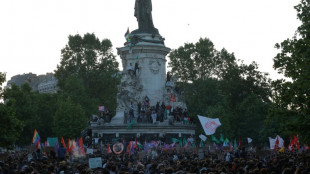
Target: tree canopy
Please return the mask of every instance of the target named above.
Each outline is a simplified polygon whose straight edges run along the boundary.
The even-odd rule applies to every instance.
[[[193,119],[197,120],[197,115],[203,115],[214,118],[220,118],[222,125],[217,131],[232,139],[242,137],[263,137],[264,122],[268,113],[268,109],[271,104],[270,97],[271,93],[270,84],[270,80],[267,76],[268,74],[258,71],[258,65],[254,62],[248,65],[236,59],[233,53],[229,53],[225,48],[219,51],[214,48],[214,44],[207,38],[202,38],[196,43],[187,43],[171,52],[169,65],[172,69],[172,73],[180,79],[179,85],[184,91],[186,102]],[[261,138],[255,141],[263,142]],[[198,120],[196,125],[199,125]]]
[[[291,39],[287,39],[280,43],[278,43],[274,46],[280,51],[274,58],[274,69],[278,71],[278,73],[282,74],[287,78],[274,81],[272,85],[274,92],[274,105],[269,115],[271,120],[278,120],[279,127],[279,131],[286,135],[299,134],[301,138],[309,143],[310,141],[310,121],[309,123],[310,115],[310,26],[310,0],[301,0],[300,4],[294,7],[297,11],[297,18],[303,23],[298,28],[295,34]]]
[[[4,147],[7,148],[12,149],[15,144],[18,140],[22,131],[24,126],[23,122],[18,119],[15,115],[16,110],[15,112],[14,108],[10,107],[5,104],[0,102],[0,147]],[[3,93],[1,86],[6,79],[6,74],[1,72],[0,73],[0,99],[2,99]]]
[[[118,71],[118,63],[116,60],[115,56],[112,52],[112,43],[107,39],[100,41],[94,34],[86,33],[83,37],[78,34],[73,36],[69,36],[68,44],[61,51],[61,61],[56,70],[55,71],[55,75],[58,80],[58,85],[63,95],[67,95],[75,102],[80,104],[88,116],[97,112],[97,105],[104,105],[112,111],[114,111],[116,107],[116,103],[117,85],[119,84]]]

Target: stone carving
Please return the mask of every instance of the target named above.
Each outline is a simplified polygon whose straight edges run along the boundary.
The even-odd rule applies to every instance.
[[[154,27],[152,16],[152,4],[151,0],[136,0],[135,3],[135,11],[134,16],[137,18],[139,29],[132,32],[133,34],[138,33],[147,33],[158,34],[158,30]]]
[[[157,61],[150,61],[149,64],[150,71],[154,74],[158,74],[160,69],[161,64]]]

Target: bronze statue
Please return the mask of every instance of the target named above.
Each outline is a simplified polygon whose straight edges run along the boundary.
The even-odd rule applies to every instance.
[[[158,34],[158,30],[154,27],[152,16],[152,4],[151,0],[136,0],[135,3],[135,11],[134,15],[137,19],[139,28],[137,28],[139,29],[132,32],[133,33],[147,33]]]

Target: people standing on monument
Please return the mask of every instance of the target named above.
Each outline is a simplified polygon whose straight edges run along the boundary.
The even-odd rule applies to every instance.
[[[128,74],[131,75],[135,74],[134,71],[132,63],[129,63],[129,66],[127,68]]]
[[[152,111],[152,115],[151,115],[153,122],[154,125],[156,123],[157,115],[155,111]]]
[[[127,124],[128,115],[128,111],[127,108],[125,108],[124,113],[124,124]]]
[[[167,82],[171,81],[171,76],[169,72],[167,72],[167,79],[166,77]]]
[[[137,103],[138,111],[139,116],[141,112],[141,109],[142,105],[140,101]]]
[[[134,73],[135,77],[137,73],[137,69],[140,73],[139,65],[138,62],[136,62],[134,68]]]
[[[156,104],[156,106],[155,111],[158,112],[159,110],[160,105],[158,101]]]

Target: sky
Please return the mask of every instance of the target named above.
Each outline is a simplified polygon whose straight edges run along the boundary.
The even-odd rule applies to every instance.
[[[114,54],[117,55],[116,48],[122,47],[125,40],[124,36],[128,26],[131,31],[138,28],[138,24],[134,15],[134,0],[11,0],[1,0],[0,5],[0,72],[7,72],[7,81],[14,75],[32,72],[38,75],[54,71],[61,60],[61,50],[68,42],[68,36],[78,34],[93,33],[100,39],[108,38],[112,41]],[[282,78],[273,68],[273,59],[279,51],[274,48],[275,44],[293,36],[297,28],[301,23],[297,19],[297,13],[293,7],[298,4],[300,0],[153,0],[153,23],[165,39],[165,45],[171,49],[175,49],[187,43],[195,43],[201,38],[209,38],[218,50],[225,48],[237,58],[248,64],[254,61],[258,63],[260,71],[269,73],[272,79]],[[120,62],[119,55],[116,59]]]

